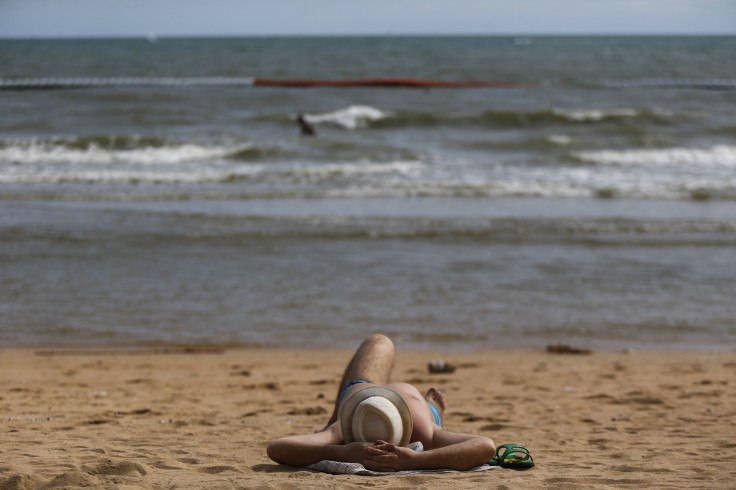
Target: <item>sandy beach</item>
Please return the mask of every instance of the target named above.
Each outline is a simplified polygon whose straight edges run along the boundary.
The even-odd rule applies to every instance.
[[[414,383],[423,391],[432,386],[445,389],[448,398],[447,429],[484,434],[501,443],[526,444],[538,465],[529,471],[495,469],[479,473],[374,477],[331,475],[277,465],[267,458],[265,448],[270,439],[319,429],[329,415],[342,369],[352,353],[346,350],[265,350],[171,349],[127,351],[10,349],[0,351],[0,489],[80,487],[117,488],[345,488],[381,485],[399,488],[611,488],[634,487],[673,488],[732,488],[736,479],[733,461],[736,450],[736,358],[732,352],[594,352],[590,354],[559,354],[541,350],[480,352],[456,354],[420,351],[399,351],[393,378]],[[458,367],[453,374],[429,374],[426,363],[441,358]]]

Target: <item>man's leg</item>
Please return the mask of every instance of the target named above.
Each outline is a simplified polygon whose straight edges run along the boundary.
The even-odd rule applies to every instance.
[[[376,384],[388,384],[394,360],[395,350],[393,342],[383,334],[373,334],[364,340],[347,366],[339,386],[333,412],[327,424],[328,426],[337,420],[340,396],[346,385],[350,382],[358,379],[367,381]]]

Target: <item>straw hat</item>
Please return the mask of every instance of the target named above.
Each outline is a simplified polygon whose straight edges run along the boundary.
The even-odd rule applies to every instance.
[[[380,439],[401,446],[407,446],[411,436],[413,425],[410,410],[404,399],[396,392],[387,388],[375,386],[358,391],[345,401],[340,408],[339,415],[344,440],[346,444],[357,441],[372,442]]]

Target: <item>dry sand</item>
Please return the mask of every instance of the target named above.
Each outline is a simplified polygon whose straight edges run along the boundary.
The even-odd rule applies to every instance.
[[[732,353],[634,353],[610,352],[587,355],[553,354],[542,350],[443,354],[428,352],[399,352],[393,378],[414,383],[423,390],[433,385],[445,389],[449,403],[446,424],[448,430],[485,434],[499,443],[526,444],[538,465],[529,471],[497,469],[480,473],[376,477],[336,476],[276,465],[264,454],[267,441],[280,436],[308,432],[320,427],[329,415],[341,373],[352,352],[321,350],[229,350],[225,352],[144,351],[140,352],[10,350],[0,350],[0,489],[79,487],[120,488],[300,488],[386,486],[398,488],[612,488],[635,487],[668,488],[734,488],[736,484],[736,356]],[[428,374],[427,361],[442,357],[458,367],[453,374]]]

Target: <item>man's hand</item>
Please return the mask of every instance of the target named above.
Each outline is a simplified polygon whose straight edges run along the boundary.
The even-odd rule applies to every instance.
[[[354,442],[343,446],[343,456],[340,461],[360,463],[368,469],[376,471],[396,471],[398,468],[399,453],[397,450],[407,448],[398,448],[394,445],[383,441],[376,441],[375,443],[369,442]]]
[[[385,459],[383,463],[384,468],[387,468],[380,471],[397,471],[409,469],[412,469],[412,457],[417,453],[413,450],[406,447],[395,446],[395,444],[380,440],[375,443],[374,448],[386,454],[394,455],[396,457],[392,459]]]

